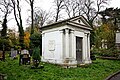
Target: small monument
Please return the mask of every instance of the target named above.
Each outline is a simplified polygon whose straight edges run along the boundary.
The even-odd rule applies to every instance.
[[[19,64],[30,64],[30,58],[29,51],[25,49],[21,50],[21,51]]]
[[[120,50],[120,32],[119,29],[116,33],[116,48]]]
[[[17,50],[14,50],[14,48],[11,48],[11,58],[13,59],[17,57]]]

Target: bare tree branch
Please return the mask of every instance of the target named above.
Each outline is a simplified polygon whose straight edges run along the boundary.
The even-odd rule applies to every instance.
[[[41,28],[44,24],[45,24],[45,21],[46,23],[48,19],[49,19],[51,15],[50,11],[49,13],[44,10],[43,10],[39,8],[36,10],[35,9],[34,20],[35,22],[34,23],[38,25],[39,24]]]
[[[24,45],[24,32],[22,23],[21,10],[19,2],[19,0],[15,1],[16,0],[11,0],[11,1],[13,5],[14,15],[18,28],[19,32],[19,36],[20,38],[19,39],[20,45],[23,49]],[[17,13],[18,11],[18,15]]]
[[[31,34],[35,33],[34,32],[34,27],[33,29],[34,25],[34,0],[28,0],[30,1],[26,0],[26,2],[30,5],[31,9],[31,21],[32,19],[31,28]]]
[[[65,9],[66,11],[68,16],[70,17],[68,18],[75,17],[78,11],[78,5],[76,0],[66,0],[64,1]]]
[[[20,27],[19,21],[18,21],[17,17],[16,8],[16,4],[14,0],[11,0],[13,5],[14,15],[16,22],[18,27]]]
[[[64,7],[64,3],[63,5],[64,0],[54,0],[54,3],[56,7],[56,11],[55,22],[57,22],[59,18],[60,12]]]
[[[2,0],[0,4],[0,9],[4,14],[4,16],[2,24],[3,30],[2,28],[1,35],[2,37],[6,37],[7,35],[7,24],[8,20],[7,19],[8,15],[12,12],[11,6],[9,5],[11,5],[10,0]]]
[[[87,19],[87,20],[91,26],[92,27],[93,27],[93,23],[96,18],[98,15],[98,13],[104,5],[105,5],[110,1],[108,0],[81,0],[83,1],[82,5],[80,2],[79,4],[78,2],[79,6],[84,5],[84,7],[80,7],[83,9],[81,11],[83,12]],[[95,7],[95,5],[96,5],[96,6]]]

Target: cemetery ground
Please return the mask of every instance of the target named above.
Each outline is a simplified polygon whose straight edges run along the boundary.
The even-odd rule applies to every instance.
[[[120,61],[116,60],[106,60],[98,59],[94,61],[93,62],[92,64],[80,67],[74,68],[68,68],[66,69],[54,64],[42,63],[43,62],[39,63],[44,65],[44,68],[42,69],[31,69],[32,64],[30,65],[23,65],[19,66],[19,62],[18,60],[20,59],[9,59],[11,58],[7,56],[9,55],[6,55],[6,59],[4,63],[4,61],[0,61],[0,74],[4,74],[6,75],[6,79],[9,80],[103,80],[111,74],[115,72],[120,70]]]

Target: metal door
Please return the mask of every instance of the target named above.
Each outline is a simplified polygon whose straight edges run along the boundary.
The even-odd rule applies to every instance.
[[[81,37],[76,37],[76,59],[78,64],[82,63],[82,42],[83,38]]]

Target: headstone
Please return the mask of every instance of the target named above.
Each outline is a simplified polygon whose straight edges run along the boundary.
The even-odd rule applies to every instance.
[[[17,50],[14,50],[14,48],[11,48],[11,58],[14,58],[12,59],[16,58],[17,54]]]
[[[29,51],[25,49],[21,51],[21,54],[29,54]]]
[[[30,64],[30,58],[29,51],[25,49],[21,51],[20,58],[20,64]]]

